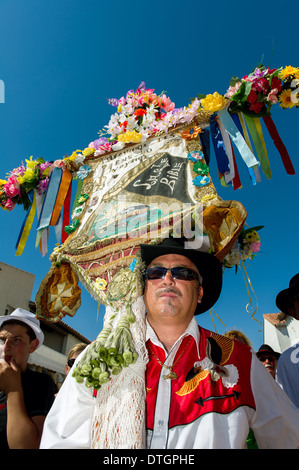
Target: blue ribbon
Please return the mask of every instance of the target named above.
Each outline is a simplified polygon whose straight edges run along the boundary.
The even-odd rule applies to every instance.
[[[37,230],[41,230],[49,226],[52,214],[55,204],[62,177],[62,173],[63,173],[61,168],[55,167],[51,173],[47,191],[44,198],[40,216],[38,224]]]
[[[204,157],[207,164],[208,166],[210,162],[210,133],[208,128],[204,128],[199,135],[199,138],[201,143],[204,156]]]
[[[231,116],[238,130],[244,139],[244,137],[243,131],[242,127],[238,114],[234,113]],[[248,171],[253,185],[256,185],[256,177],[255,172],[253,168],[248,168]]]
[[[229,113],[226,108],[224,108],[218,111],[218,115],[222,122],[225,128],[229,134],[233,142],[237,148],[241,156],[248,168],[255,166],[260,164],[248,146],[243,136],[239,131],[234,121]]]
[[[230,171],[229,164],[229,160],[225,148],[223,141],[222,135],[218,125],[217,121],[212,119],[210,123],[211,137],[214,148],[218,169],[221,176]]]

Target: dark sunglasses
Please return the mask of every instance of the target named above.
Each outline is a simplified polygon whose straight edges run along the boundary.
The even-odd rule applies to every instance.
[[[185,267],[175,267],[171,268],[159,267],[153,267],[146,270],[145,278],[149,280],[165,279],[163,278],[167,275],[167,271],[171,271],[171,274],[174,279],[186,281],[199,280],[197,273],[196,273],[190,269]]]
[[[75,360],[76,359],[72,358],[68,360],[67,363],[70,368],[72,367],[75,361]]]

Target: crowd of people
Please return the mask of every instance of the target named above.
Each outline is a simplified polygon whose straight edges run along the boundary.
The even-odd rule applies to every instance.
[[[145,343],[148,355],[144,380],[146,399],[144,417],[145,434],[144,447],[151,449],[176,449],[299,448],[299,342],[281,354],[265,343],[254,353],[250,340],[241,331],[233,330],[221,335],[201,327],[197,317],[210,309],[219,298],[222,288],[222,267],[217,258],[209,254],[186,247],[185,240],[170,238],[157,245],[141,245],[141,256],[146,267],[144,293],[146,316]],[[80,343],[69,352],[66,364],[66,378],[59,392],[55,396],[52,378],[46,373],[35,372],[27,368],[28,356],[43,343],[44,337],[39,321],[31,312],[18,308],[10,315],[0,318],[0,338],[2,353],[0,364],[0,448],[85,449],[98,448],[91,431],[95,407],[99,406],[99,399],[92,390],[74,380],[70,371],[87,345]],[[277,294],[276,303],[280,311],[299,321],[299,273],[290,280],[289,287]],[[128,375],[133,364],[122,372]]]

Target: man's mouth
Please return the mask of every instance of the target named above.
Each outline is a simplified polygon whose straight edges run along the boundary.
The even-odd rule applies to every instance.
[[[4,358],[6,362],[10,363],[12,359],[12,356],[10,355],[4,355]]]
[[[181,293],[178,291],[174,289],[164,289],[162,290],[157,292],[157,297],[169,297],[173,298],[177,297],[181,297]]]

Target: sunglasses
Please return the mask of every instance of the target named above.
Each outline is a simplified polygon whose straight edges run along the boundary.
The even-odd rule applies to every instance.
[[[184,267],[175,267],[171,268],[159,267],[154,267],[147,269],[145,274],[145,278],[149,280],[153,280],[164,279],[168,271],[170,271],[173,279],[185,281],[199,280],[198,274],[188,268]]]
[[[76,359],[72,358],[68,360],[67,363],[70,368],[72,367],[75,361],[75,360]]]

